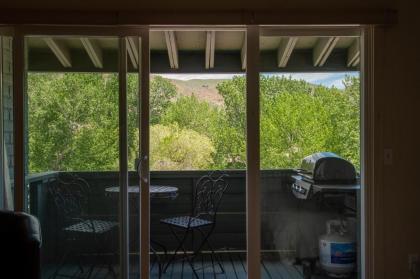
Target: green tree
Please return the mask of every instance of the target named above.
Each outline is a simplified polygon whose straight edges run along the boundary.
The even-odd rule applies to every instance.
[[[317,96],[316,89],[312,96],[303,90],[292,92],[285,91],[273,97],[265,96],[262,98],[261,131],[261,164],[262,168],[284,168],[297,167],[302,158],[312,153],[325,150],[325,141],[329,134],[328,119],[325,107]]]
[[[118,80],[116,74],[76,73],[55,74],[47,73],[28,73],[29,141],[29,166],[30,172],[53,170],[118,170]],[[128,137],[129,167],[133,167],[134,160],[138,155],[139,132],[138,127],[138,79],[136,74],[129,74],[127,81],[128,122]],[[164,78],[157,76],[151,80],[151,107],[152,123],[158,121],[176,93],[176,87]]]
[[[332,133],[328,139],[327,145],[330,150],[348,159],[360,170],[360,89],[360,79],[357,77],[346,76],[343,82],[344,86],[344,90],[340,90],[335,94],[339,95],[333,100],[331,100],[330,113],[330,124],[332,127]]]
[[[222,82],[217,85],[218,92],[223,96],[224,102],[224,109],[222,112],[222,116],[218,123],[218,134],[214,137],[216,142],[217,151],[215,160],[217,168],[240,169],[246,168],[246,109],[245,102],[246,82],[244,77],[240,76],[234,76],[232,79]]]
[[[359,121],[360,117],[359,104],[359,79],[355,77],[346,77],[344,84],[346,89],[329,88],[322,86],[314,85],[302,80],[298,81],[290,78],[274,76],[261,76],[260,82],[261,112],[261,142],[260,147],[262,168],[285,168],[298,167],[302,158],[312,153],[322,151],[333,151],[360,167],[359,152]],[[245,107],[245,77],[235,77],[218,85],[218,89],[225,101],[226,123],[220,122],[219,125],[224,127],[219,136],[223,140],[223,132],[227,133],[224,142],[226,148],[217,148],[217,153],[221,152],[224,158],[235,158],[235,167],[244,167],[246,160],[245,122],[246,116]],[[224,163],[229,164],[232,160],[228,160]]]
[[[169,80],[157,75],[151,79],[150,86],[150,124],[156,124],[160,122],[161,117],[166,110],[170,104],[172,99],[177,96],[177,91],[175,85],[170,82]]]
[[[116,75],[110,74],[99,75],[95,74],[32,74],[28,74],[29,140],[29,166],[30,172],[37,172],[51,170],[113,170],[118,168],[118,91]]]
[[[220,116],[220,109],[217,107],[206,102],[200,100],[194,95],[190,96],[182,96],[170,104],[162,116],[161,123],[165,125],[176,123],[182,128],[190,129],[207,136],[211,136],[215,134]]]
[[[116,74],[77,73],[55,74],[30,73],[28,77],[29,117],[29,165],[31,173],[51,170],[118,170],[118,80]],[[333,151],[360,167],[360,86],[358,77],[345,77],[344,90],[319,86],[285,77],[262,76],[260,81],[261,95],[261,167],[266,168],[287,168],[299,166],[302,157],[318,151]],[[168,80],[156,75],[151,82],[151,169],[242,169],[246,167],[246,130],[245,79],[242,75],[220,83],[217,88],[224,101],[224,106],[218,106],[202,101],[197,97],[176,96],[176,87]],[[129,166],[132,167],[134,160],[138,155],[139,134],[138,123],[138,79],[136,74],[129,74],[127,81]]]
[[[204,135],[192,130],[186,129],[182,129],[176,124],[168,126],[158,124],[151,127],[150,166],[152,170],[185,170],[208,169],[212,163],[212,156],[215,150],[210,139]]]
[[[244,136],[237,136],[240,125],[236,126],[230,124],[237,124],[232,121],[227,114],[226,108],[230,108],[230,106],[225,106],[221,108],[204,101],[201,101],[194,95],[179,98],[170,105],[162,117],[162,124],[167,125],[176,124],[182,128],[193,130],[210,138],[216,150],[213,154],[213,160],[212,169],[225,169],[227,168],[236,169],[245,167],[245,160],[240,156],[245,147],[244,140]]]

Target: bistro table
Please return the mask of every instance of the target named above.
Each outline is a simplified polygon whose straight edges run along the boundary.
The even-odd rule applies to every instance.
[[[178,193],[178,188],[176,187],[171,186],[155,185],[151,185],[150,187],[149,185],[149,190],[150,198],[155,199],[174,199],[177,197]],[[108,187],[104,190],[108,193],[114,193],[116,194],[120,192],[120,187],[118,186],[111,186],[113,187]],[[128,193],[133,195],[134,194],[139,194],[139,186],[129,186],[128,189]]]

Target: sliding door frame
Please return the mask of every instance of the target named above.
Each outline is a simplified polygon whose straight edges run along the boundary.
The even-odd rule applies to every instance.
[[[374,39],[376,29],[374,25],[364,25],[360,27],[361,31],[361,50],[360,73],[361,103],[361,160],[362,164],[361,175],[362,186],[361,193],[361,245],[361,270],[362,278],[382,278],[378,272],[383,272],[383,266],[381,266],[383,257],[383,245],[380,233],[376,234],[377,230],[381,231],[380,229],[383,223],[382,207],[383,203],[377,199],[382,191],[381,186],[375,179],[377,165],[381,163],[376,161],[375,137],[375,83],[376,75],[374,67],[375,64]]]
[[[5,170],[4,149],[5,149],[4,140],[4,113],[3,111],[4,107],[3,98],[4,100],[3,87],[3,64],[4,59],[3,54],[3,35],[0,29],[0,150],[4,151],[0,153],[0,180],[1,178],[0,185],[0,199],[1,197],[0,205],[0,209],[5,209],[5,183],[6,185]]]
[[[246,30],[247,62],[247,170],[247,262],[248,278],[257,279],[261,278],[260,259],[260,232],[261,204],[260,195],[261,191],[259,141],[260,134],[259,123],[259,70],[258,66],[259,54],[259,36],[361,36],[361,46],[361,124],[362,200],[362,278],[372,278],[374,267],[372,258],[374,254],[373,216],[376,210],[373,206],[373,136],[373,49],[373,26],[272,26],[244,25],[231,27],[218,26],[214,28]],[[20,211],[24,210],[25,167],[24,162],[24,105],[25,59],[24,36],[112,36],[119,37],[121,48],[125,45],[124,38],[128,36],[139,37],[141,45],[139,49],[139,81],[140,127],[141,193],[140,263],[142,278],[149,278],[149,212],[150,212],[148,187],[150,179],[149,174],[149,84],[150,68],[149,31],[156,31],[160,28],[171,29],[166,26],[144,27],[120,26],[93,27],[85,26],[49,26],[23,25],[15,28],[13,42],[14,139],[15,143],[15,210]],[[127,163],[127,138],[126,129],[120,129],[120,140],[126,143],[120,143],[120,176],[122,180],[120,213],[127,212],[128,195],[127,191],[128,177]],[[125,95],[126,87],[119,85],[120,127],[127,125],[127,111]],[[124,80],[121,75],[125,74],[126,54],[122,56],[120,48],[120,64],[119,68],[120,82]],[[121,233],[121,252],[128,255],[128,235]],[[122,278],[128,278],[128,259],[126,258],[120,263]],[[122,218],[122,231],[128,232],[128,214]],[[177,26],[181,29],[212,29],[212,26],[184,27]]]
[[[150,94],[149,90],[150,74],[150,61],[149,38],[150,29],[146,28],[141,35],[138,42],[139,46],[139,51],[138,55],[139,59],[138,67],[139,71],[139,84],[138,103],[140,110],[138,115],[140,146],[139,145],[140,175],[140,181],[139,185],[140,199],[140,226],[140,245],[139,249],[140,255],[139,263],[140,269],[140,279],[148,279],[150,276],[150,198],[149,188],[150,182],[149,154],[150,146],[150,105],[149,98]]]
[[[14,148],[15,170],[14,178],[15,184],[15,211],[25,211],[25,178],[26,174],[25,165],[25,144],[24,140],[25,130],[25,85],[26,65],[25,36],[86,37],[114,37],[119,39],[119,61],[118,65],[119,95],[119,152],[120,202],[119,206],[120,238],[120,277],[125,279],[129,277],[129,243],[128,188],[128,164],[127,137],[127,88],[126,84],[127,64],[126,37],[130,36],[141,38],[144,34],[148,34],[148,26],[126,27],[103,26],[99,27],[83,26],[48,26],[22,25],[14,29],[13,46],[13,91],[14,113]],[[148,44],[141,48],[143,53],[149,51]],[[148,88],[145,94],[143,91],[146,87],[142,87],[142,94],[148,95]],[[148,237],[148,231],[144,237]]]
[[[360,87],[361,92],[360,105],[360,149],[361,171],[361,188],[360,228],[358,228],[361,234],[360,241],[360,278],[376,278],[374,272],[377,268],[375,260],[376,251],[382,247],[374,241],[374,224],[382,220],[374,220],[375,212],[378,209],[374,199],[374,187],[377,188],[374,182],[374,99],[374,43],[373,37],[375,28],[373,25],[350,25],[336,26],[332,25],[316,26],[312,25],[306,26],[260,26],[260,32],[261,36],[319,36],[329,37],[333,36],[348,37],[360,37]],[[260,200],[257,200],[258,205],[260,207]],[[248,277],[258,279],[261,277]],[[250,253],[249,256],[255,256]]]
[[[13,27],[0,27],[0,150],[4,151],[0,153],[0,189],[0,199],[1,197],[0,205],[0,209],[6,209],[11,210],[12,203],[11,203],[6,199],[12,197],[7,197],[7,192],[5,186],[11,181],[6,181],[6,173],[8,172],[5,160],[4,149],[6,148],[5,144],[4,127],[4,78],[4,56],[3,54],[5,37],[13,38]]]

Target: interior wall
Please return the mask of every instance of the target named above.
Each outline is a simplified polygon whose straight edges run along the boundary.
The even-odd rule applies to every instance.
[[[420,147],[419,132],[420,84],[419,79],[420,51],[418,47],[420,42],[420,18],[416,0],[348,0],[338,1],[334,0],[314,1],[309,0],[283,1],[266,0],[252,1],[231,0],[196,1],[189,0],[171,1],[160,0],[140,2],[136,0],[105,1],[95,0],[87,1],[81,0],[64,2],[49,0],[0,1],[0,9],[26,9],[27,15],[35,14],[30,9],[44,10],[48,9],[74,11],[78,10],[91,11],[108,11],[110,16],[116,16],[114,12],[133,10],[152,10],[173,13],[195,10],[205,11],[209,10],[222,12],[249,10],[270,10],[291,11],[295,14],[311,14],[310,18],[297,17],[303,21],[317,23],[329,21],[332,23],[343,22],[337,15],[345,15],[364,21],[372,10],[395,9],[398,13],[398,24],[381,28],[376,34],[375,51],[375,69],[377,74],[375,78],[375,101],[374,105],[375,125],[375,182],[378,187],[375,203],[376,213],[375,230],[384,250],[378,250],[377,256],[378,268],[375,272],[375,278],[409,278],[408,269],[408,253],[420,253],[420,194],[419,169]],[[393,152],[393,161],[391,165],[383,165],[383,148],[391,148]],[[23,18],[13,18],[13,12],[5,19],[24,20]],[[74,22],[82,21],[75,12]],[[219,15],[215,12],[212,19],[217,22]],[[316,16],[322,10],[322,18]],[[4,17],[4,12],[0,17],[0,22]],[[148,15],[154,17],[151,11]]]
[[[398,9],[398,24],[379,31],[379,39],[375,45],[378,55],[376,65],[378,71],[375,110],[377,135],[376,142],[378,153],[378,162],[375,177],[382,187],[383,191],[379,197],[382,209],[382,227],[376,231],[382,234],[383,248],[383,278],[409,278],[408,269],[408,253],[420,253],[420,183],[416,178],[419,173],[418,169],[420,156],[419,139],[419,119],[418,112],[420,104],[420,91],[419,74],[420,52],[418,46],[420,42],[419,30],[420,22],[416,1],[400,1]],[[393,152],[393,161],[391,166],[383,164],[383,152],[384,148],[391,148]]]

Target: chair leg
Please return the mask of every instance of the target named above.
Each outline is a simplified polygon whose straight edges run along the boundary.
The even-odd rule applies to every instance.
[[[104,264],[106,265],[108,269],[108,273],[111,273],[114,278],[117,278],[117,275],[114,269],[112,262],[112,256],[111,256],[107,259],[105,255],[106,250],[105,247],[109,246],[106,244],[110,241],[109,237],[104,237],[103,239],[103,243],[101,244],[102,250],[103,255],[104,253],[103,260]],[[111,252],[112,255],[115,256],[116,256],[116,254]]]
[[[179,237],[172,226],[169,226],[172,234],[174,235],[177,240],[179,244],[171,258],[166,265],[165,269],[164,267],[164,272],[166,272],[166,271],[169,266],[175,259],[177,253],[182,247],[182,249],[184,253],[184,262],[186,259],[191,268],[195,277],[195,278],[199,279],[199,277],[194,267],[194,263],[192,259],[191,260],[184,245],[185,242],[190,231],[189,229],[186,230],[182,239]],[[192,258],[196,256],[193,253]]]
[[[154,254],[155,252],[156,259],[158,263],[159,273],[159,278],[161,278],[163,269],[164,262],[152,247]],[[163,249],[164,255],[164,260],[168,259],[167,258],[167,248],[162,244],[152,239],[150,239],[150,242],[154,245],[158,246]]]
[[[106,258],[105,252],[106,252],[105,246],[106,247],[107,247],[106,242],[107,244],[107,238],[104,236],[98,238],[94,233],[93,237],[93,241],[95,244],[95,251],[101,260],[98,264],[100,268],[102,265],[110,267],[109,266],[109,262]],[[92,262],[91,266],[89,270],[89,273],[87,278],[90,278],[96,265],[95,260],[97,259],[92,257]]]
[[[220,270],[221,268],[221,273],[225,273],[224,266],[223,268],[222,261],[219,255],[216,254],[212,244],[211,243],[209,238],[211,234],[212,231],[211,231],[207,234],[206,234],[200,229],[197,230],[201,233],[201,234],[204,240],[203,241],[203,245],[201,246],[204,246],[204,244],[208,244],[207,245],[211,251],[212,257],[212,262],[213,260],[213,255],[214,257],[218,263]]]
[[[210,255],[212,264],[213,271],[213,275],[214,279],[216,279],[216,275],[214,261],[214,255],[213,251]]]
[[[112,264],[112,258],[107,259],[106,252],[107,252],[106,247],[107,247],[108,239],[106,236],[99,237],[99,239],[94,233],[93,237],[92,242],[95,243],[95,250],[98,255],[101,255],[101,262],[100,266],[106,266],[108,269],[108,273],[111,273],[114,278],[118,277],[117,276],[117,275]],[[89,268],[87,278],[91,278],[94,269],[95,269],[96,264],[95,262],[96,258],[93,258],[91,266]],[[116,256],[116,254],[113,255]]]
[[[89,269],[88,274],[86,278],[88,279],[92,277],[91,276],[93,272],[95,265],[96,264],[91,264],[90,268]]]
[[[194,249],[193,254],[191,257],[188,257],[187,253],[186,255],[185,247],[184,246],[184,251],[186,258],[190,265],[192,269],[193,273],[195,277],[195,278],[199,278],[198,274],[195,269],[194,266],[194,261],[196,257],[200,254],[200,252],[204,245],[206,241],[206,238],[208,238],[208,235],[207,237],[203,239],[203,240],[198,247],[199,248]]]
[[[151,245],[150,250],[151,250],[153,254],[155,259],[151,267],[150,266],[151,271],[156,263],[158,267],[158,277],[161,278],[162,274],[162,262],[160,258],[160,257],[155,249]]]
[[[150,242],[155,245],[161,247],[165,254],[167,254],[167,248],[162,244],[152,239],[150,239]]]
[[[191,268],[195,277],[198,279],[199,277],[197,272],[196,271],[194,264],[194,260],[197,255],[193,250],[193,254],[190,256],[188,254],[187,250],[184,245],[181,246],[184,253],[184,257],[183,260],[185,263],[185,259],[187,261]],[[189,230],[187,230],[186,233],[186,235],[191,231]],[[185,239],[184,242],[185,244]]]
[[[178,245],[174,252],[174,253],[166,264],[166,265],[163,270],[163,273],[165,273],[170,264],[174,261],[175,258],[178,251],[183,247],[184,243],[186,240],[188,232],[188,229],[185,233],[182,239],[180,239],[174,230],[172,226],[169,226],[171,233],[174,235],[178,242]]]
[[[212,255],[214,255],[215,258],[218,263],[220,270],[221,268],[221,273],[225,273],[224,266],[223,268],[222,261],[220,255],[217,255],[217,253],[215,253],[215,251],[211,243],[208,238],[207,243],[207,244],[211,251]]]
[[[160,279],[162,276],[162,264],[159,260],[158,258],[159,263],[158,261],[158,278]]]
[[[73,245],[69,246],[68,247],[65,243],[65,252],[60,261],[58,266],[54,272],[49,278],[50,279],[54,279],[58,277],[61,277],[59,273],[60,271],[65,265],[67,261],[71,255],[75,255],[74,249]],[[78,266],[82,274],[84,272],[83,268],[79,260],[78,265]],[[63,239],[67,239],[66,235],[65,237],[64,235]],[[68,240],[64,240],[64,242],[68,243]]]
[[[66,260],[68,257],[70,253],[70,251],[67,251],[63,256],[60,261],[59,265],[58,266],[55,270],[53,274],[48,278],[53,279],[57,278],[58,275],[60,270],[61,270],[64,265]]]

